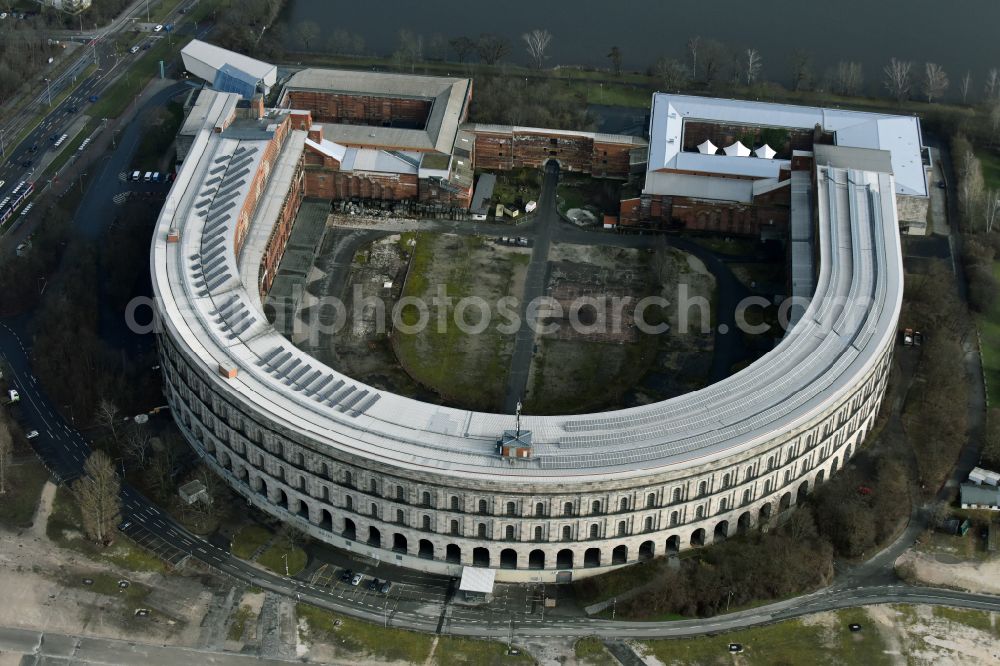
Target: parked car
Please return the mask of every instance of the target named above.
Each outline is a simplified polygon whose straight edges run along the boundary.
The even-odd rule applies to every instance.
[[[351,586],[358,586],[363,579],[363,575],[357,572],[352,578],[350,582]]]
[[[142,177],[142,175],[141,171],[137,170],[136,170],[132,172],[131,179],[133,181],[140,181]]]
[[[19,402],[20,398],[18,391],[14,389],[8,389],[8,395],[9,401],[12,403]]]
[[[96,95],[93,95],[89,97],[89,101],[92,103],[96,103],[99,99],[100,98]]]
[[[143,177],[144,182],[151,182],[152,178],[152,172],[147,171],[146,173],[145,171],[144,179]]]
[[[164,26],[160,24],[157,24],[153,29],[154,32],[159,32],[163,30]]]
[[[134,54],[138,52],[140,48],[139,45],[134,45],[134,46],[130,48],[129,53]]]
[[[381,586],[379,591],[383,594],[386,594],[390,591],[392,584],[390,581],[384,581]]]
[[[381,585],[381,581],[377,578],[372,578],[367,585],[367,589],[370,591],[377,591]]]
[[[31,440],[36,438],[40,435],[39,434],[37,430],[32,430],[26,433],[26,439]]]
[[[350,569],[346,569],[341,572],[340,579],[343,582],[350,582],[353,577],[353,571]]]

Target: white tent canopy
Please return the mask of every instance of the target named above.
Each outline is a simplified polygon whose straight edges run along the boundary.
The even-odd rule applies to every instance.
[[[754,155],[759,158],[768,159],[772,159],[776,155],[776,151],[773,150],[768,144],[764,144],[764,145],[758,148],[754,151]]]
[[[724,151],[728,156],[750,156],[751,152],[749,148],[748,148],[739,141],[738,141],[732,145],[725,148]]]
[[[710,140],[706,139],[703,143],[697,146],[699,152],[703,154],[708,154],[712,155],[716,154],[718,148]]]
[[[467,567],[463,567],[461,580],[459,586],[460,591],[480,593],[483,594],[492,594],[495,580],[496,570],[487,568],[475,567]]]

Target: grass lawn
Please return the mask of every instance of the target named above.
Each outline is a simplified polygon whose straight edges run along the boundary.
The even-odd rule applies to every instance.
[[[157,41],[149,50],[141,52],[142,54],[130,67],[128,73],[122,76],[85,112],[98,122],[103,118],[116,118],[122,114],[137,95],[153,77],[159,76],[159,60],[168,63],[175,57],[186,42],[182,39],[175,39],[172,45],[165,38]]]
[[[307,555],[303,549],[288,543],[283,538],[279,538],[256,559],[258,563],[277,574],[294,576],[305,568],[307,561]],[[284,556],[287,556],[287,573],[286,570],[286,562]]]
[[[535,664],[534,659],[522,651],[517,655],[507,655],[507,645],[502,642],[445,636],[440,636],[434,655],[434,663],[440,666],[482,666],[523,665]]]
[[[228,628],[227,633],[228,639],[236,641],[241,640],[247,625],[255,616],[250,606],[243,604],[234,612],[232,620]]]
[[[37,459],[32,456],[23,462],[13,466],[8,470],[7,491],[4,495],[0,495],[0,525],[14,529],[30,527],[37,507],[42,488],[49,477],[49,473]]]
[[[88,590],[99,594],[126,599],[131,603],[136,604],[143,601],[151,592],[150,588],[138,583],[132,582],[125,588],[120,588],[118,577],[103,573],[89,573],[84,576],[74,575],[65,575],[65,582],[67,586]],[[84,584],[84,577],[93,581],[91,585]]]
[[[989,311],[976,316],[981,339],[981,352],[983,368],[987,387],[987,397],[990,406],[1000,404],[1000,299],[997,299]],[[995,262],[993,268],[994,276],[1000,280],[1000,262]]]
[[[657,659],[666,664],[728,664],[732,663],[769,665],[776,664],[863,664],[870,666],[893,663],[892,657],[885,652],[886,646],[863,610],[837,611],[837,626],[831,629],[796,620],[745,630],[689,639],[649,641],[647,644]],[[729,656],[728,643],[742,643],[745,652],[737,657]],[[847,624],[856,621],[871,629],[853,634],[847,630]]]
[[[940,606],[933,607],[933,613],[935,617],[942,618],[958,624],[971,627],[992,635],[1000,637],[1000,625],[995,626],[991,620],[991,612]]]
[[[984,181],[985,188],[992,189],[1000,188],[1000,154],[993,151],[981,150],[976,153],[976,157],[980,160]]]
[[[272,538],[272,533],[262,527],[250,525],[244,527],[234,536],[231,546],[231,553],[234,555],[243,559],[248,559],[262,546]]]
[[[433,637],[427,634],[389,628],[338,615],[325,610],[304,604],[298,604],[296,608],[299,619],[304,619],[312,638],[333,645],[337,650],[360,656],[365,655],[388,661],[402,661],[408,663],[423,664],[428,657]]]
[[[611,655],[605,648],[601,640],[594,638],[581,638],[575,643],[574,648],[575,656],[577,660],[584,664],[601,664],[614,663]]]

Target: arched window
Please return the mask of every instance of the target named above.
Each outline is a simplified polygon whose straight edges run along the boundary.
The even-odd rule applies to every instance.
[[[344,481],[345,485],[349,486],[353,486],[353,477],[351,472],[345,470],[344,475]]]
[[[602,513],[601,512],[601,505],[599,500],[596,500],[592,502],[592,506],[591,513],[596,514]]]
[[[455,535],[459,535],[459,522],[456,520],[451,520],[450,527],[451,534]]]
[[[599,534],[599,525],[595,523],[590,525],[590,538],[598,538]]]
[[[477,527],[477,534],[479,538],[487,538],[487,527],[485,523],[479,523]]]
[[[379,513],[378,511],[378,507],[375,503],[371,503],[371,508],[370,515],[374,517],[378,517]]]
[[[431,497],[429,492],[425,491],[422,494],[422,504],[425,506],[431,506]]]
[[[572,516],[574,511],[573,510],[573,502],[565,502],[563,509],[563,516]]]
[[[728,499],[726,498],[722,498],[719,504],[719,508],[720,512],[725,512],[728,508]]]
[[[422,517],[422,529],[427,530],[431,530],[431,516],[424,514]],[[457,521],[452,521],[453,524],[457,524]]]
[[[702,506],[698,506],[696,510],[696,519],[700,519],[703,518],[704,514],[704,507]]]
[[[626,522],[624,521],[619,521],[618,526],[618,536],[625,536],[626,534]]]
[[[506,513],[511,516],[516,515],[516,506],[515,502],[507,502],[506,509]]]
[[[653,530],[653,516],[647,516],[644,520],[644,531],[649,532]]]
[[[543,531],[541,526],[536,526],[534,529],[534,541],[543,541]]]
[[[620,499],[619,506],[619,511],[623,512],[628,511],[629,505],[628,498],[624,497]]]
[[[650,493],[647,495],[646,506],[648,508],[653,508],[655,505],[656,497],[654,493]]]
[[[679,503],[681,500],[681,492],[680,488],[674,488],[672,494],[672,503]]]
[[[345,508],[348,510],[353,510],[353,499],[350,495],[346,495],[348,496],[345,496]]]
[[[775,467],[775,463],[774,456],[770,456],[767,461],[767,469],[768,471],[772,471]]]
[[[404,499],[404,490],[402,486],[397,486],[396,489],[396,500],[399,501],[403,501]]]
[[[677,511],[673,511],[670,515],[670,526],[676,526],[678,523],[678,517],[679,515]]]
[[[509,541],[514,540],[514,536],[515,532],[513,525],[508,525],[505,529],[505,539]]]
[[[751,501],[751,491],[748,489],[744,489],[743,494],[742,502],[745,506],[745,504],[749,504]]]
[[[723,488],[728,488],[730,485],[730,480],[731,478],[729,473],[726,473],[723,478],[722,484]]]
[[[535,516],[541,517],[545,515],[545,509],[543,503],[540,502],[535,504]]]
[[[706,481],[701,481],[698,486],[698,496],[701,497],[705,495],[707,491],[707,485]]]
[[[747,467],[745,471],[745,480],[748,481],[752,479],[753,477],[753,468],[751,467]]]
[[[563,526],[562,531],[562,541],[570,541],[572,538],[572,530],[571,526]]]
[[[455,511],[459,511],[459,497],[455,496],[451,496],[450,500],[450,504],[451,510]]]
[[[377,494],[378,490],[377,487],[377,483],[376,479],[371,479],[370,484],[370,492],[373,494]]]
[[[402,525],[405,521],[404,514],[403,510],[399,509],[397,509],[396,514],[396,522]]]
[[[485,499],[480,499],[478,503],[478,512],[481,514],[487,514],[488,510],[487,503]]]

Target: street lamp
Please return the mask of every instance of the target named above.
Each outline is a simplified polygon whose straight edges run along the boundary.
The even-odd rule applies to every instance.
[[[47,98],[47,102],[48,106],[51,106],[51,98],[50,83],[50,79],[46,77],[44,80],[46,83]]]
[[[286,577],[290,575],[289,572],[287,557],[288,553],[283,553],[282,557],[284,561],[285,569],[285,573]]]

